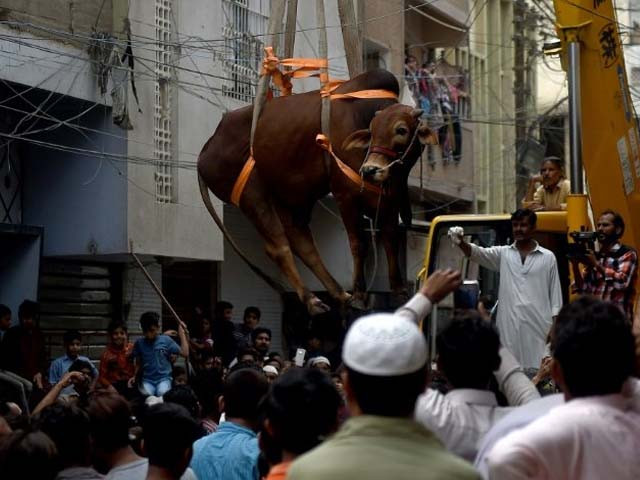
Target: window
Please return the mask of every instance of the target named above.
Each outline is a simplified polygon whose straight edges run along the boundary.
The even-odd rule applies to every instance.
[[[263,57],[264,37],[267,31],[268,19],[270,8],[270,0],[222,0],[224,49],[223,56],[223,70],[225,78],[222,87],[223,94],[240,101],[249,103],[253,100]]]
[[[155,87],[154,118],[154,155],[156,162],[155,176],[156,194],[156,202],[161,203],[170,203],[174,201],[172,154],[172,123],[171,118],[172,112],[171,63],[172,59],[171,40],[171,0],[156,0],[155,5],[156,58],[155,69],[156,78]]]

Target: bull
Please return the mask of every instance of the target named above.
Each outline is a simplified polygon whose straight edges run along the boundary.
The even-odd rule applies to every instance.
[[[297,255],[322,283],[330,295],[342,304],[364,309],[365,286],[364,263],[368,243],[364,230],[363,215],[376,219],[388,263],[389,280],[392,293],[407,295],[398,260],[399,245],[398,216],[410,224],[411,214],[407,183],[409,171],[421,154],[421,144],[437,142],[433,133],[419,118],[422,112],[387,98],[347,100],[336,100],[331,102],[330,135],[336,159],[325,155],[316,143],[316,136],[321,130],[321,97],[318,91],[295,95],[273,98],[264,105],[257,126],[253,149],[255,167],[250,173],[238,205],[264,239],[266,253],[278,267],[312,316],[327,311],[328,307],[304,285],[295,265],[293,255]],[[211,138],[205,144],[198,158],[198,170],[201,194],[208,210],[233,247],[254,270],[273,285],[269,277],[252,264],[231,239],[211,203],[208,188],[222,201],[229,202],[234,185],[250,154],[250,133],[253,110],[248,106],[226,113]],[[353,295],[349,294],[328,272],[319,254],[309,227],[311,213],[315,203],[330,192],[334,195],[347,233],[353,260]],[[334,93],[340,94],[369,89],[383,89],[399,94],[398,82],[390,72],[375,69],[342,84]],[[338,164],[339,159],[364,179],[358,182],[345,174]],[[381,187],[377,192],[375,188],[364,188],[366,180]]]

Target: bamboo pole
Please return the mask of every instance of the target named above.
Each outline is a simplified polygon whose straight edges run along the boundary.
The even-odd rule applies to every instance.
[[[356,19],[354,4],[354,0],[338,0],[338,8],[348,69],[350,78],[353,78],[363,72],[363,56],[361,39],[359,33],[358,23]]]
[[[296,30],[298,0],[288,0],[285,33],[285,37],[284,58],[290,58],[294,56],[294,49]]]
[[[328,59],[328,44],[326,28],[326,18],[325,13],[324,0],[316,0],[316,15],[318,38],[318,50],[320,59]],[[330,139],[330,98],[327,96],[322,98],[321,102],[321,132]],[[321,80],[324,78],[328,80],[328,65],[320,69],[320,76]],[[325,152],[325,161],[329,166],[330,162],[330,158],[327,152]]]
[[[132,247],[129,252],[153,288],[159,296],[172,315],[178,323],[184,330],[187,335],[189,331],[185,323],[181,319],[170,303],[164,295],[161,290],[151,276],[148,271],[141,262],[135,253],[134,253]]]
[[[279,49],[279,35],[281,31],[285,8],[286,4],[286,0],[271,0],[271,14],[269,20],[266,46],[272,46],[276,55]],[[262,75],[259,80],[256,90],[256,95],[253,106],[253,113],[250,138],[251,149],[253,146],[256,129],[261,110],[266,99],[267,91],[270,80],[270,76]]]

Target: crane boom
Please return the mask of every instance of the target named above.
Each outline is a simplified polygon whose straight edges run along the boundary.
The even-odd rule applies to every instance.
[[[563,68],[568,69],[567,56],[571,42],[580,42],[579,72],[582,143],[582,159],[592,207],[596,215],[606,209],[618,211],[625,219],[627,227],[622,241],[638,249],[640,245],[640,153],[637,123],[628,85],[619,28],[612,0],[554,0],[557,21],[556,28],[562,43]]]

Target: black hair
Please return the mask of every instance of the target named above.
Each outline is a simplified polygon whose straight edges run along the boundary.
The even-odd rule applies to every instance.
[[[93,395],[89,401],[88,412],[90,420],[91,432],[93,443],[98,447],[109,453],[114,452],[129,445],[129,429],[132,425],[131,415],[132,415],[128,402],[121,396],[117,394],[109,392],[102,392]]]
[[[345,368],[347,373],[348,381],[356,401],[363,414],[391,417],[405,417],[412,416],[418,396],[424,392],[426,386],[427,364],[416,372],[397,376],[373,376],[360,373],[348,367]]]
[[[525,208],[521,208],[512,213],[511,217],[511,221],[527,219],[529,225],[535,227],[537,223],[537,216],[535,212],[529,209]]]
[[[607,215],[611,215],[613,219],[612,222],[616,228],[616,229],[620,228],[620,233],[615,232],[619,238],[623,236],[625,229],[625,223],[623,217],[619,213],[614,211],[610,209],[606,209],[608,210],[603,211],[600,216]]]
[[[630,326],[623,313],[616,305],[591,297],[582,297],[562,308],[555,322],[551,347],[553,357],[560,365],[568,392],[574,397],[579,397],[620,393],[623,384],[633,371],[635,358],[634,341]]]
[[[219,414],[218,400],[223,390],[223,384],[222,377],[219,371],[214,370],[200,372],[193,380],[193,389],[198,398],[201,408],[203,416],[217,417]]]
[[[200,417],[200,405],[197,397],[192,388],[187,385],[175,385],[163,395],[163,401],[165,402],[177,404],[183,406],[195,420]]]
[[[116,329],[120,328],[126,333],[128,333],[128,328],[126,322],[120,319],[115,319],[110,321],[107,327],[107,333],[112,334]]]
[[[79,331],[74,329],[70,329],[72,330],[67,330],[63,335],[63,341],[65,345],[69,344],[75,340],[82,341],[82,337]]]
[[[238,351],[238,353],[236,357],[238,361],[244,356],[250,355],[254,358],[254,362],[258,362],[260,356],[258,352],[255,348],[250,347],[246,347]]]
[[[0,318],[1,318],[7,315],[11,315],[12,312],[11,311],[9,307],[3,304],[0,304]]]
[[[565,167],[564,162],[562,159],[556,156],[549,156],[542,159],[541,165],[542,167],[545,163],[549,162],[553,163],[557,168],[563,172]]]
[[[76,359],[70,366],[68,370],[70,372],[76,372],[74,371],[80,372],[83,370],[89,370],[91,378],[93,379],[95,375],[94,373],[94,369],[91,363],[86,361],[87,360]]]
[[[39,311],[39,303],[29,300],[24,300],[20,305],[18,311],[18,318],[21,320],[25,318],[34,318],[38,315]]]
[[[232,370],[227,377],[223,389],[224,402],[226,415],[227,419],[232,418],[240,418],[252,423],[256,423],[259,417],[258,412],[258,407],[261,400],[268,390],[269,384],[263,372],[258,368],[248,368],[244,367],[237,370]]]
[[[316,369],[304,369],[300,368],[287,371],[274,382],[268,394],[262,402],[261,409],[265,419],[268,419],[274,432],[269,435],[280,448],[299,455],[312,449],[320,443],[337,428],[338,411],[342,401],[340,396],[330,378],[322,372]]]
[[[265,327],[256,327],[251,333],[251,339],[254,343],[257,337],[257,336],[263,333],[269,334],[268,335],[270,340],[272,337],[272,333],[270,329]]]
[[[243,318],[245,318],[250,314],[255,314],[259,320],[261,316],[261,312],[259,308],[254,306],[250,306],[246,308],[245,309]]]
[[[215,305],[214,309],[215,319],[219,321],[221,320],[222,315],[224,311],[225,310],[234,308],[232,304],[230,302],[226,301],[218,301]]]
[[[90,421],[86,412],[74,405],[57,403],[49,406],[42,410],[38,416],[36,422],[37,427],[49,436],[57,446],[61,467],[66,468],[77,465],[85,466],[90,464]]]
[[[43,431],[23,430],[17,430],[6,436],[0,445],[0,471],[3,479],[17,479],[22,478],[26,479],[53,480],[58,470],[57,450],[54,442]]]
[[[143,334],[147,332],[154,326],[159,326],[159,315],[155,312],[148,311],[142,314],[140,318],[140,323]]]
[[[174,378],[177,376],[181,375],[185,375],[187,372],[185,368],[180,366],[174,366],[172,369],[172,377]]]
[[[188,465],[188,456],[186,465],[182,465],[185,460],[185,452],[192,448],[192,443],[200,437],[200,430],[196,421],[183,406],[173,403],[164,403],[151,406],[146,412],[143,419],[144,446],[150,464],[173,471],[179,476],[184,471],[175,471]]]
[[[456,312],[452,321],[437,335],[436,344],[438,355],[438,361],[449,383],[455,388],[486,389],[491,379],[493,372],[499,368],[501,360],[499,355],[500,341],[498,333],[489,320],[484,319],[479,312],[470,310]]]

